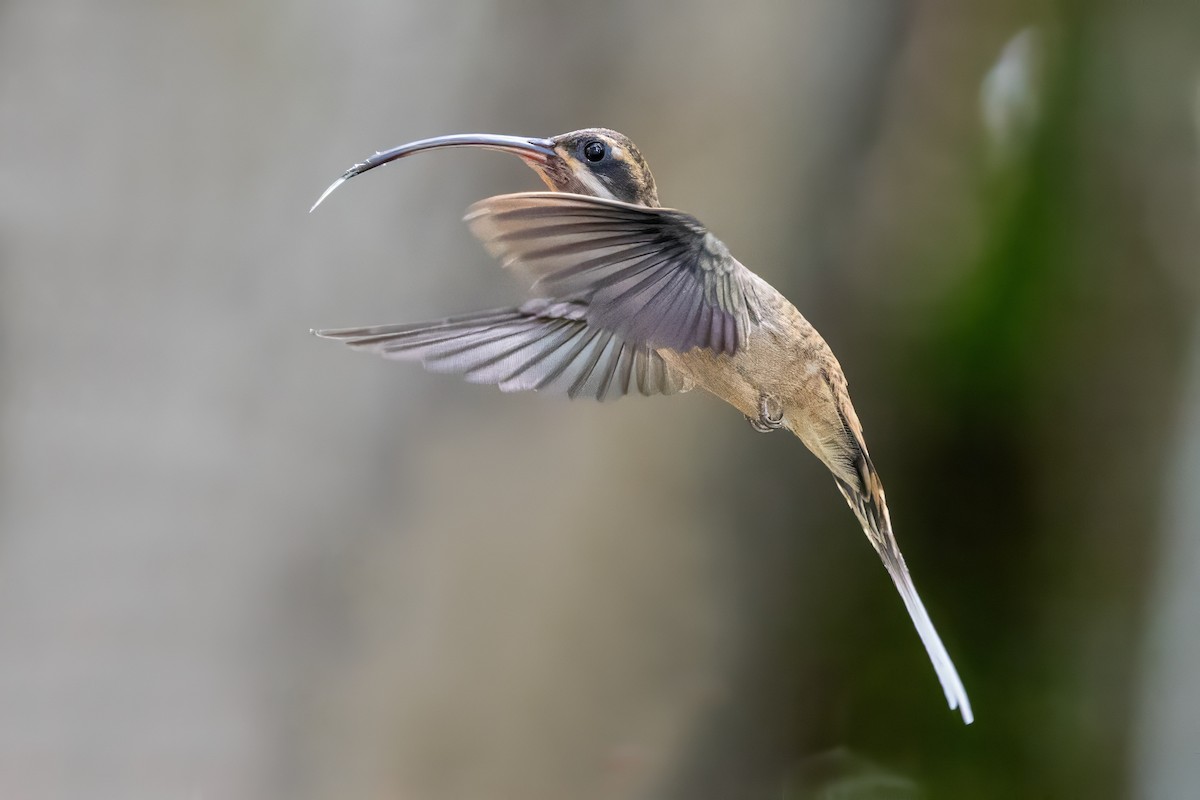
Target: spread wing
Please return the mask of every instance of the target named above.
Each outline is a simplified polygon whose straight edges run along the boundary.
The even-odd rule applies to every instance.
[[[538,390],[570,396],[609,400],[634,392],[644,395],[681,393],[694,387],[690,378],[671,369],[649,345],[632,343],[609,331],[587,324],[585,303],[534,299],[517,308],[486,311],[436,322],[315,331],[318,336],[345,341],[348,345],[394,360],[420,361],[430,371],[460,373],[470,382],[498,385],[502,391]]]
[[[502,195],[473,204],[466,218],[473,232],[505,266],[517,266],[535,278],[534,289],[540,295],[577,299],[587,304],[586,322],[629,341],[684,352],[698,346],[729,354],[739,351],[750,329],[762,321],[762,300],[757,279],[731,255],[726,247],[691,216],[675,210],[639,206],[612,200],[572,194],[543,192]]]

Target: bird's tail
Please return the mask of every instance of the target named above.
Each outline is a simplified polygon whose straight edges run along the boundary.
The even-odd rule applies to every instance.
[[[893,532],[881,482],[869,458],[863,450],[857,466],[862,488],[835,476],[839,488],[860,522],[866,535],[881,558],[885,567],[901,596],[931,660],[951,709],[959,709],[965,723],[969,724],[974,720],[971,705],[955,667],[940,638],[915,588]]]

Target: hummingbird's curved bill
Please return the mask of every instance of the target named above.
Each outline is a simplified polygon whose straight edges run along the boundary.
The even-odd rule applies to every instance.
[[[660,207],[654,178],[634,143],[618,132],[595,127],[544,139],[474,134],[427,139],[382,152],[349,169],[317,201],[354,175],[413,153],[443,147],[479,147],[515,153],[537,172],[551,191],[502,195],[475,203],[465,217],[472,231],[504,266],[517,268],[531,279],[535,298],[518,307],[490,310],[434,322],[314,331],[389,359],[418,361],[429,370],[460,373],[470,382],[495,384],[505,391],[529,390],[605,400],[629,394],[675,394],[700,386],[741,411],[756,431],[790,430],[826,465],[898,590],[932,662],[949,705],[969,724],[974,718],[963,684],[914,586],[893,531],[881,481],[870,457],[842,368],[824,339],[784,296],[734,258],[725,245],[690,214]]]
[[[350,168],[324,191],[310,209],[310,214],[335,190],[344,182],[359,174],[392,161],[420,152],[439,148],[462,147],[475,147],[512,153],[532,163],[544,164],[555,156],[552,140],[488,134],[458,134],[420,140],[379,152]]]

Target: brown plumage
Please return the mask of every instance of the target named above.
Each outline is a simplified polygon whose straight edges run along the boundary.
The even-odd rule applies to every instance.
[[[949,703],[969,723],[974,718],[963,685],[915,589],[893,533],[882,485],[870,458],[842,368],[823,338],[786,298],[743,265],[698,220],[682,212],[660,208],[654,180],[639,151],[627,137],[607,129],[584,129],[545,140],[474,134],[423,140],[378,154],[347,171],[318,201],[350,177],[411,153],[440,147],[474,146],[511,152],[523,158],[552,191],[497,196],[474,204],[466,216],[469,226],[497,259],[530,279],[536,298],[519,307],[483,312],[437,322],[322,331],[316,333],[395,360],[417,360],[431,370],[462,373],[469,381],[496,384],[504,391],[533,390],[606,400],[629,394],[674,394],[699,386],[741,411],[758,431],[787,429],[827,466],[899,591],[926,648]]]

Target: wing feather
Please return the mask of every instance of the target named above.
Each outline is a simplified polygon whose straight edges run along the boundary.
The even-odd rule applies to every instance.
[[[462,374],[466,381],[496,385],[503,391],[546,391],[573,397],[590,397],[601,400],[615,399],[635,389],[643,395],[672,394],[692,389],[692,379],[669,368],[653,349],[627,341],[611,331],[595,327],[587,321],[587,305],[581,302],[533,300],[518,308],[492,310],[435,322],[316,331],[317,335],[340,340],[357,349],[368,351],[389,359],[419,361],[430,371]],[[639,376],[635,386],[630,377],[636,372]]]
[[[639,206],[612,200],[571,194],[541,192],[496,196],[473,205],[466,218],[473,231],[505,266],[516,266],[532,277],[535,291],[554,297],[568,297],[587,304],[587,322],[630,341],[683,351],[700,346],[731,354],[740,350],[751,328],[762,321],[763,290],[759,281],[728,253],[728,249],[694,218],[679,211]]]

